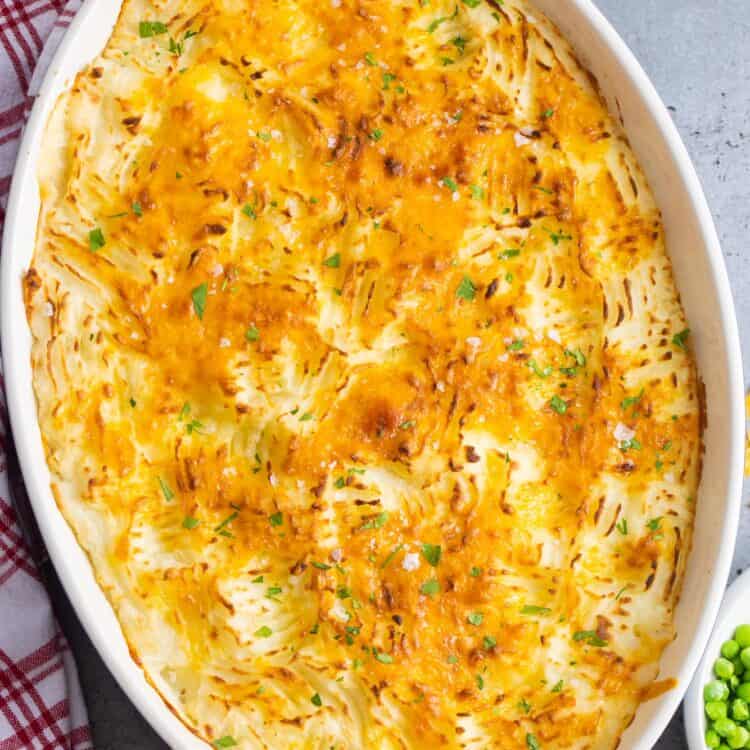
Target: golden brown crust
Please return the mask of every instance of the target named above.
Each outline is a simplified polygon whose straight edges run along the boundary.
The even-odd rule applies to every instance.
[[[229,736],[247,748],[378,747],[613,748],[643,697],[653,694],[661,651],[673,636],[673,614],[688,553],[700,460],[700,392],[657,210],[625,140],[564,41],[542,16],[522,2],[441,4],[245,0],[127,0],[109,46],[59,103],[46,135],[40,232],[33,265],[24,281],[40,420],[58,501],[114,607],[135,660],[182,721],[209,741]]]

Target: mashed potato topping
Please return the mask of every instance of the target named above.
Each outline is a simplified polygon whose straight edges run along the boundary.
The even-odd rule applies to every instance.
[[[359,748],[613,748],[657,677],[660,653],[674,636],[673,617],[689,548],[701,450],[698,382],[657,208],[623,134],[560,34],[539,12],[520,0],[127,0],[107,47],[62,96],[47,129],[41,175],[42,210],[35,258],[25,280],[39,416],[56,497],[116,612],[134,657],[173,711],[198,735],[218,747],[343,750]]]

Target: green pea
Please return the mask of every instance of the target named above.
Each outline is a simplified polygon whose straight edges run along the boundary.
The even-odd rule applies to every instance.
[[[705,703],[705,707],[706,715],[713,721],[724,718],[727,718],[728,712],[728,708],[727,703],[720,701],[713,701]]]
[[[734,732],[730,733],[727,739],[729,746],[735,750],[739,750],[740,748],[744,748],[750,737],[750,733],[746,728],[738,726]]]
[[[721,648],[721,655],[726,658],[732,660],[740,653],[740,646],[735,640],[731,639],[724,642]]]
[[[738,697],[750,704],[750,682],[744,682],[738,686],[736,690],[737,697]],[[719,698],[708,698],[707,696],[706,700],[716,700]],[[704,694],[706,692],[704,689]]]
[[[713,728],[722,738],[727,738],[738,728],[736,723],[730,719],[724,718],[715,722]]]
[[[721,745],[721,740],[719,736],[713,729],[708,729],[705,735],[705,742],[708,748],[717,748]]]
[[[724,680],[728,680],[734,673],[734,666],[732,662],[720,656],[714,664],[714,671],[717,677]]]
[[[739,675],[743,674],[746,670],[745,665],[739,656],[738,656],[731,660],[734,666],[735,670],[735,675]]]
[[[729,687],[723,682],[719,680],[713,680],[704,686],[704,699],[706,702],[713,701],[726,701],[729,696]],[[748,701],[743,695],[739,694],[739,692],[746,684],[749,697],[750,695],[750,683],[745,683],[739,686],[738,691],[738,696]]]
[[[728,682],[729,685],[731,690],[736,690],[740,683],[740,679],[736,675],[732,675]]]
[[[739,698],[735,698],[732,702],[731,707],[731,715],[733,720],[745,722],[750,718],[750,710],[747,702]]]
[[[742,648],[750,647],[750,625],[742,625],[737,628],[735,632],[734,639],[738,644]]]
[[[743,665],[746,669],[750,669],[750,646],[742,649],[740,653],[740,659]]]

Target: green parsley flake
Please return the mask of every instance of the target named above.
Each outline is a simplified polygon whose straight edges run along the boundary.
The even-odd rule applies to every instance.
[[[561,415],[566,414],[568,407],[567,403],[561,398],[556,394],[552,398],[550,402],[550,407],[557,413]]]
[[[254,636],[262,638],[267,638],[271,636],[273,632],[268,626],[263,626],[256,630]]]
[[[383,527],[387,522],[390,514],[386,511],[380,513],[376,516],[363,524],[360,528],[364,530],[378,529]]]
[[[467,621],[471,624],[475,626],[479,626],[483,623],[484,617],[483,613],[477,612],[472,612],[467,617]]]
[[[341,263],[341,257],[340,253],[335,253],[327,258],[323,261],[323,265],[327,267],[334,268],[339,268]]]
[[[462,0],[462,2],[470,8],[475,8],[479,6],[481,2],[481,0]]]
[[[439,583],[437,579],[433,578],[423,583],[420,587],[420,593],[424,595],[432,597],[440,592],[440,587]]]
[[[322,700],[319,694],[315,693],[310,699],[312,704],[318,707],[322,707]]]
[[[375,129],[370,133],[369,137],[372,141],[377,142],[383,137],[383,130],[381,129]]]
[[[475,679],[477,686],[479,690],[483,690],[485,684],[483,676],[480,674],[475,674]]]
[[[260,331],[256,326],[252,325],[248,327],[245,333],[245,337],[248,342],[257,342],[260,338]]]
[[[470,569],[470,575],[475,578],[480,576],[482,574],[482,570],[480,567],[474,566]]]
[[[541,750],[541,746],[538,740],[535,735],[531,733],[527,733],[526,738],[526,745],[529,750]]]
[[[538,616],[543,616],[551,614],[551,609],[544,607],[532,605],[525,605],[521,610],[521,614],[525,615]]]
[[[470,190],[473,198],[479,200],[484,199],[485,195],[485,190],[481,186],[474,184],[470,185]]]
[[[313,561],[312,566],[320,570],[326,571],[331,569],[332,566],[329,565],[321,562]]]
[[[89,232],[88,236],[89,250],[92,252],[96,252],[100,249],[105,246],[106,242],[101,228],[97,227]]]
[[[661,523],[664,517],[660,516],[647,521],[647,526],[651,531],[656,532],[661,530]]]
[[[624,536],[628,535],[628,523],[627,519],[622,519],[616,524],[616,528],[619,533]]]
[[[237,742],[232,736],[226,735],[216,740],[212,743],[214,747],[220,750],[237,746]]]
[[[389,90],[392,82],[396,80],[397,76],[391,73],[384,72],[382,76],[383,84],[383,90]]]
[[[448,188],[453,192],[457,191],[458,187],[457,183],[450,177],[446,176],[447,177],[443,177],[441,181],[444,186]]]
[[[204,315],[207,301],[208,287],[207,283],[203,283],[191,291],[191,294],[194,310],[199,319],[202,320]]]
[[[139,24],[139,36],[142,38],[147,38],[167,33],[168,28],[164,23],[157,21],[141,21]]]
[[[432,567],[436,567],[440,562],[442,554],[442,550],[440,545],[434,545],[426,543],[422,545],[422,553],[425,559]]]
[[[389,665],[393,663],[393,658],[390,654],[379,651],[375,651],[374,654],[375,659],[381,663]]]
[[[132,210],[134,214],[138,217],[141,217],[143,214],[142,206],[139,201],[138,203],[137,201],[132,203]]]
[[[687,340],[691,333],[690,329],[686,329],[678,333],[673,336],[672,342],[678,349],[686,350],[686,346]]]
[[[249,204],[245,204],[242,209],[242,213],[246,216],[252,219],[256,219],[257,215],[254,207]]]
[[[573,640],[576,642],[584,642],[589,645],[595,647],[603,647],[607,645],[607,642],[599,637],[596,631],[577,631],[573,636]]]
[[[526,343],[522,340],[515,340],[510,344],[506,347],[508,351],[518,351],[523,349]]]
[[[464,276],[462,280],[457,288],[456,293],[457,298],[463,299],[469,301],[474,301],[476,294],[476,288],[473,282],[468,276]]]
[[[551,690],[552,693],[558,693],[562,692],[564,684],[564,680],[559,680],[553,687]]]
[[[624,411],[639,404],[645,392],[644,389],[641,389],[640,393],[636,396],[627,397],[622,400],[621,405],[621,409]]]
[[[371,52],[366,52],[364,56],[365,62],[370,66],[377,66],[377,61],[374,56]]]
[[[269,516],[269,522],[272,527],[280,527],[283,523],[283,513],[279,511]]]
[[[497,644],[496,639],[492,636],[486,635],[483,639],[483,646],[485,650],[489,651],[493,649]]]
[[[416,423],[414,420],[407,420],[403,422],[399,425],[400,429],[405,431],[414,428],[414,427]]]
[[[313,414],[309,412],[305,412],[300,416],[299,421],[304,422],[310,421],[314,418]]]
[[[174,497],[174,494],[166,482],[162,477],[158,477],[158,481],[162,492],[164,497],[167,502],[171,501]]]
[[[195,528],[199,525],[200,521],[195,518],[190,516],[186,516],[182,523],[183,528],[191,530]]]

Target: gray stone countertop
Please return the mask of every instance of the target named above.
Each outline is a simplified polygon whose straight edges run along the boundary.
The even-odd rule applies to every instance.
[[[598,4],[636,54],[670,109],[702,179],[720,234],[740,321],[746,370],[750,372],[750,272],[750,252],[743,249],[750,236],[750,3],[746,0],[599,0]],[[76,655],[93,730],[96,750],[160,750],[166,748],[121,692],[82,629],[58,585],[53,593],[61,622]],[[735,573],[750,564],[750,513],[745,494],[742,527],[735,560]],[[686,745],[679,713],[656,746],[660,750],[683,750]]]

